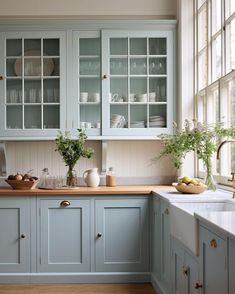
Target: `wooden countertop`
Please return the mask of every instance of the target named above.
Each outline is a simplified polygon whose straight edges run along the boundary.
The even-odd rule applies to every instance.
[[[139,186],[136,185],[132,186],[121,186],[111,187],[101,186],[93,188],[91,187],[80,187],[73,189],[43,189],[21,190],[15,190],[9,187],[4,187],[0,188],[0,196],[26,196],[55,195],[72,195],[76,196],[77,195],[107,195],[112,194],[119,195],[123,194],[134,195],[149,194],[153,191],[167,191],[173,187],[165,185],[143,185]]]

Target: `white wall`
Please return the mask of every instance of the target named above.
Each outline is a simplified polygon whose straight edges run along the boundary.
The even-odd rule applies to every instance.
[[[160,153],[161,142],[156,140],[157,141],[109,141],[107,144],[107,167],[113,166],[118,177],[137,178],[151,178],[156,183],[162,180],[162,182],[166,182],[169,177],[174,177],[175,173],[172,163],[169,158],[163,158],[155,163],[153,163],[153,159]],[[54,142],[6,142],[7,168],[7,174],[14,174],[18,172],[24,173],[31,169],[34,169],[34,175],[40,176],[43,168],[47,167],[52,175],[65,175],[67,170],[61,157],[57,152],[55,152],[56,147]],[[81,176],[86,169],[94,167],[98,167],[101,173],[101,141],[88,141],[88,146],[93,148],[96,151],[91,159],[80,159],[75,167],[78,175]]]
[[[0,16],[107,16],[111,15],[122,16],[128,15],[133,16],[176,16],[176,0],[117,0],[46,0],[0,0]]]

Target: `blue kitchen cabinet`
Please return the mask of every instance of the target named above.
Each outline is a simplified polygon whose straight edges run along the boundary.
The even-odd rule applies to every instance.
[[[160,199],[157,195],[153,195],[152,220],[152,272],[152,282],[156,290],[161,293],[170,293],[170,248],[171,239],[170,236],[170,224],[169,217],[170,211],[169,206],[170,206],[169,202]]]
[[[24,272],[28,272],[30,269],[30,233],[29,210],[29,202],[28,198],[23,196],[19,198],[10,197],[6,198],[1,198],[0,205],[0,269],[0,273],[8,273],[13,272],[17,273]]]
[[[99,199],[95,200],[95,270],[98,272],[149,272],[149,207],[149,198],[127,198],[127,195],[126,198],[120,199]]]
[[[153,279],[160,281],[161,277],[161,224],[161,201],[157,196],[153,196],[152,199],[152,219],[151,217],[152,223],[152,238],[151,242],[152,242],[151,252],[152,256],[151,261],[151,270]]]
[[[172,293],[177,294],[197,294],[199,289],[200,289],[199,284],[200,286],[199,279],[199,269],[198,258],[192,253],[187,250],[183,244],[179,241],[172,237],[171,244],[171,280],[172,286],[171,284]]]
[[[229,272],[229,293],[235,293],[235,281],[234,277],[235,273],[235,240],[231,239],[229,239]]]
[[[80,199],[74,198],[70,199],[66,198],[58,198],[56,199],[39,199],[38,203],[39,207],[38,248],[39,248],[38,257],[38,272],[85,272],[90,271],[90,201],[89,199]]]
[[[170,207],[169,209],[170,204],[168,202],[161,200],[161,252],[161,282],[167,293],[170,293],[170,250],[171,246],[170,229],[170,218],[169,220],[170,214]]]
[[[66,53],[66,36],[65,31],[58,31],[42,30],[30,31],[30,26],[28,31],[20,31],[18,26],[15,31],[0,32],[0,61],[1,75],[4,80],[0,86],[0,107],[1,111],[0,120],[0,136],[6,138],[13,140],[16,138],[31,138],[35,139],[46,138],[51,138],[56,136],[58,129],[63,129],[67,128],[66,121]]]
[[[199,234],[200,243],[199,247],[200,251],[200,279],[202,283],[198,286],[202,288],[203,293],[208,294],[212,294],[221,293],[225,294],[228,293],[228,270],[227,266],[228,262],[227,249],[227,242],[226,237],[221,234],[211,230],[204,226],[200,225]]]

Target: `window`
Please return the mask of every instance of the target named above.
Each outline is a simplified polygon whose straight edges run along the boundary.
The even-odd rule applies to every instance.
[[[235,126],[235,0],[195,0],[195,71],[196,111],[197,119],[204,123],[211,124],[219,122],[223,122],[225,126]],[[235,171],[235,144],[225,144],[221,150],[220,158],[223,158],[219,162],[214,160],[213,172],[216,177],[218,182],[228,184],[227,180],[230,175],[231,171]],[[198,161],[198,176],[203,176],[204,171],[202,163]]]

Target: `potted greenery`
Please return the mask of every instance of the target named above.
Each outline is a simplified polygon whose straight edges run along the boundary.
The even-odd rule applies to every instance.
[[[76,174],[74,170],[74,167],[76,163],[80,158],[80,157],[89,158],[93,155],[94,151],[92,148],[89,148],[85,147],[85,144],[87,137],[84,131],[80,129],[78,129],[78,139],[71,139],[70,134],[67,130],[64,134],[60,131],[59,131],[57,136],[55,140],[56,144],[56,149],[63,158],[63,159],[65,163],[67,167],[68,165],[68,170],[66,178],[66,185],[70,187],[72,186],[76,186],[77,181],[76,176]]]
[[[205,184],[207,185],[208,189],[215,190],[215,186],[212,175],[212,162],[211,164],[213,153],[216,151],[217,147],[223,137],[235,137],[235,127],[228,128],[224,128],[219,124],[214,124],[208,125],[200,123],[195,120],[190,121],[185,119],[185,127],[179,130],[176,123],[174,123],[174,128],[175,130],[173,135],[165,134],[161,134],[160,137],[163,141],[163,148],[158,157],[159,159],[163,156],[171,154],[173,157],[173,162],[176,169],[180,169],[183,163],[183,160],[188,152],[195,152],[197,158],[202,160],[204,164],[205,168],[206,175],[205,180]]]

